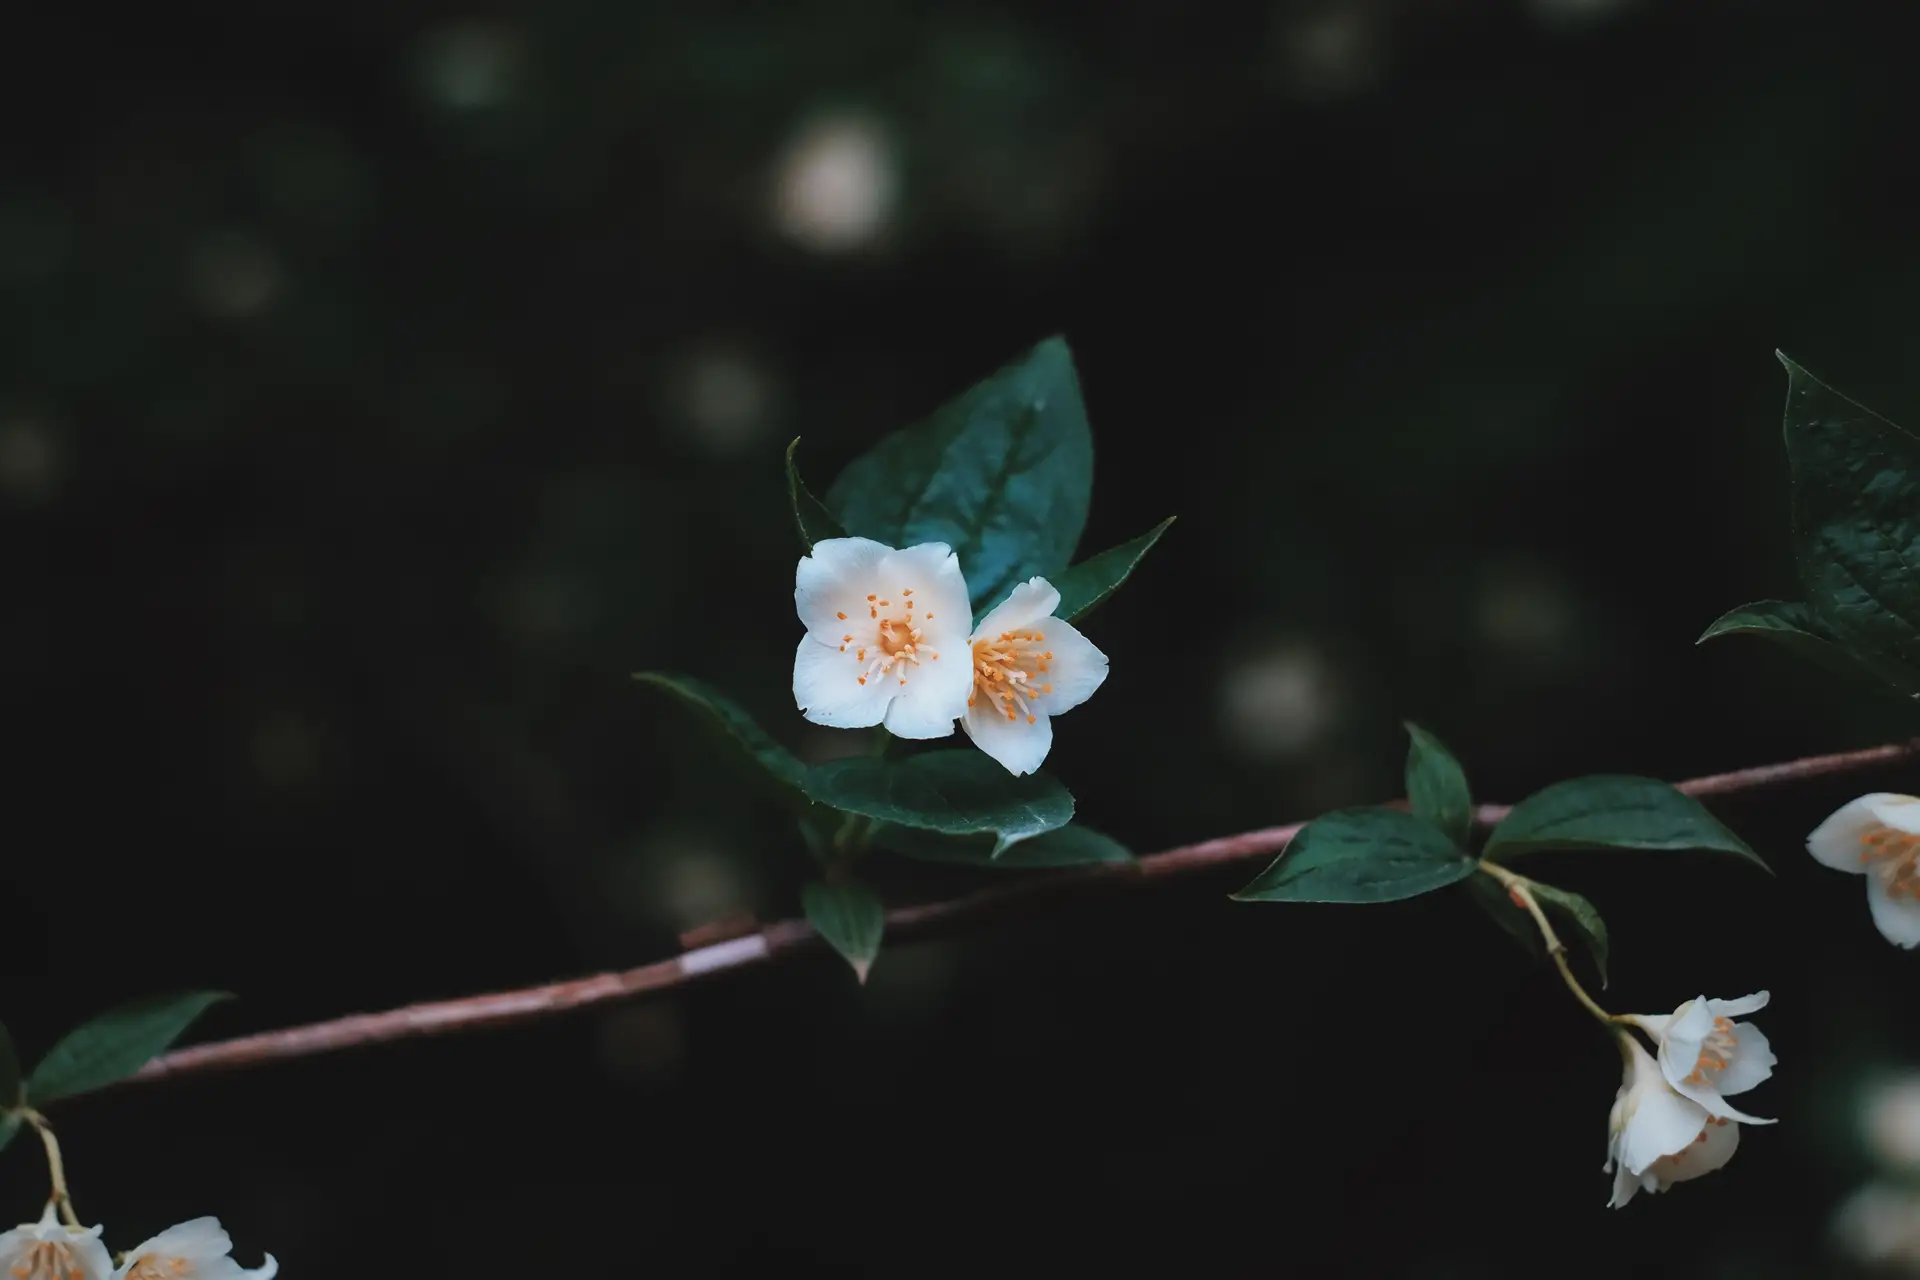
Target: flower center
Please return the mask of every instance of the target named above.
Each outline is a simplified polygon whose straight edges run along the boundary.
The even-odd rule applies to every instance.
[[[892,676],[903,687],[911,668],[921,665],[923,659],[938,660],[940,654],[923,646],[922,622],[931,622],[934,615],[929,612],[916,619],[912,587],[899,591],[899,602],[880,598],[877,593],[868,595],[869,619],[866,633],[872,638],[862,641],[854,631],[844,634],[838,650],[843,653],[854,648],[858,661],[866,664],[857,676],[858,683],[865,686],[871,680]],[[846,622],[848,614],[839,611],[837,618]]]
[[[1870,871],[1879,876],[1890,897],[1901,898],[1920,896],[1920,838],[1882,826],[1874,826],[1862,835],[1860,859]]]
[[[133,1264],[123,1280],[179,1280],[184,1277],[193,1277],[194,1265],[186,1258],[162,1258],[156,1255],[144,1255]]]
[[[1702,1084],[1725,1069],[1738,1045],[1738,1041],[1732,1030],[1733,1023],[1725,1017],[1716,1017],[1712,1030],[1704,1040],[1694,1068],[1686,1078],[1686,1084]]]
[[[1054,654],[1044,648],[1044,633],[1035,630],[1017,629],[1000,633],[998,637],[981,639],[973,645],[974,690],[968,701],[969,708],[981,703],[1008,720],[1016,720],[1023,715],[1030,724],[1038,720],[1031,704],[1052,691],[1051,683],[1042,682]]]
[[[1671,1179],[1672,1174],[1680,1172],[1694,1154],[1696,1147],[1707,1142],[1712,1128],[1723,1126],[1730,1123],[1725,1117],[1710,1117],[1693,1140],[1679,1151],[1660,1157],[1649,1167],[1649,1171],[1664,1182]]]
[[[67,1243],[56,1241],[41,1241],[32,1245],[22,1257],[10,1269],[11,1276],[18,1280],[85,1280],[85,1272],[77,1263]]]

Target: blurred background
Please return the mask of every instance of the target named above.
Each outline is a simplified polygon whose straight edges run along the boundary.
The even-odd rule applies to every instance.
[[[1899,422],[1920,423],[1911,124],[1920,100],[1907,7],[1790,0],[1260,0],[1209,7],[874,2],[617,6],[489,4],[60,7],[17,18],[0,58],[0,553],[10,770],[0,1011],[29,1054],[107,1004],[179,985],[239,991],[193,1033],[204,1038],[641,963],[674,953],[680,931],[740,911],[791,916],[809,860],[778,810],[749,802],[681,711],[627,674],[673,668],[720,682],[809,759],[847,749],[791,707],[793,540],[779,458],[793,435],[817,489],[855,454],[1054,331],[1074,345],[1098,447],[1089,552],[1182,517],[1130,586],[1087,624],[1113,665],[1106,692],[1061,722],[1052,761],[1088,822],[1142,851],[1397,795],[1407,716],[1446,739],[1487,801],[1588,771],[1682,777],[1903,736],[1912,718],[1754,641],[1692,642],[1726,606],[1794,594],[1775,347]],[[1776,882],[1721,863],[1571,857],[1541,873],[1596,900],[1616,935],[1611,1007],[1647,1011],[1768,987],[1779,1068],[1729,1169],[1610,1215],[1601,1166],[1618,1059],[1552,977],[1454,896],[1368,910],[1230,904],[1242,874],[1089,901],[883,954],[865,990],[825,954],[624,1009],[106,1095],[57,1109],[81,1211],[119,1247],[203,1212],[298,1275],[582,1273],[922,1275],[1060,1269],[1447,1277],[1622,1269],[1693,1277],[1843,1275],[1834,1214],[1889,1158],[1859,1121],[1875,1081],[1920,1064],[1915,962],[1872,930],[1860,881],[1815,866],[1801,841],[1830,808],[1897,775],[1794,787],[1718,808],[1779,870]],[[0,1216],[34,1217],[45,1173],[29,1142],[0,1157]],[[964,890],[966,874],[876,862],[896,903]],[[1882,1245],[1920,1210],[1872,1205]]]

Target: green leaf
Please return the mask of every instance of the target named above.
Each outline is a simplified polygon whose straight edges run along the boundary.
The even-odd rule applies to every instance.
[[[1457,760],[1436,737],[1411,722],[1402,722],[1411,739],[1405,769],[1405,785],[1413,812],[1435,825],[1464,850],[1470,835],[1474,816],[1470,790],[1463,769]]]
[[[869,757],[842,759],[815,766],[807,775],[806,794],[819,803],[886,822],[953,835],[994,835],[993,856],[998,857],[1017,842],[1066,825],[1073,815],[1073,799],[1063,785],[1048,775],[1034,774],[1016,777],[978,750],[947,750],[924,753],[894,761]]]
[[[1461,882],[1459,889],[1481,909],[1530,955],[1542,959],[1545,953],[1539,930],[1530,913],[1513,903],[1506,888],[1487,875],[1475,875]]]
[[[1795,555],[1811,609],[1842,647],[1908,695],[1920,688],[1920,554],[1920,439],[1831,389],[1782,354],[1776,352],[1789,375],[1784,431],[1792,474]]]
[[[944,406],[921,423],[892,434],[840,473],[826,498],[849,532],[899,548],[932,541],[949,544],[963,565],[975,608],[1004,598],[1015,584],[1037,574],[1052,579],[1067,567],[1088,515],[1092,478],[1092,441],[1070,351],[1063,339],[1054,336]]]
[[[1885,683],[1903,690],[1914,683],[1914,677],[1894,664],[1867,654],[1850,652],[1805,602],[1759,601],[1730,610],[1709,627],[1696,643],[1726,635],[1749,634],[1768,639],[1833,672],[1856,679]]]
[[[0,1110],[15,1106],[20,1096],[20,1087],[22,1080],[22,1069],[10,1033],[4,1024],[0,1022]]]
[[[26,1084],[26,1098],[35,1105],[100,1089],[132,1075],[164,1051],[212,1004],[232,997],[226,992],[194,991],[137,1000],[118,1007],[87,1022],[60,1040],[34,1068]]]
[[[14,1112],[0,1112],[0,1151],[4,1150],[12,1141],[22,1126],[23,1122],[19,1114]]]
[[[774,781],[795,792],[804,792],[807,768],[798,758],[772,738],[747,712],[710,684],[690,676],[659,672],[637,672],[632,676],[636,680],[667,691],[686,704],[705,713],[712,723],[722,729],[747,762],[755,765]]]
[[[1535,881],[1529,881],[1531,892],[1547,913],[1569,925],[1584,943],[1596,967],[1603,990],[1608,984],[1607,967],[1609,942],[1606,925],[1594,905],[1581,895]]]
[[[809,554],[817,541],[846,536],[845,530],[827,507],[808,490],[798,471],[795,456],[801,438],[795,437],[786,450],[786,474],[788,491],[797,529],[804,547]]]
[[[814,881],[803,886],[802,899],[806,918],[823,939],[848,961],[863,985],[880,949],[885,922],[885,907],[879,896],[865,884],[850,879],[833,882]]]
[[[1133,853],[1111,837],[1076,822],[1019,842],[996,858],[993,852],[995,841],[989,836],[950,836],[927,830],[881,823],[871,833],[875,845],[921,862],[1024,870],[1133,862]]]
[[[1693,850],[1732,854],[1770,871],[1762,859],[1695,799],[1658,780],[1629,776],[1602,775],[1569,780],[1549,786],[1518,803],[1494,829],[1483,851],[1484,858],[1496,860],[1544,850],[1579,849]]]
[[[1338,903],[1377,903],[1401,900],[1438,890],[1474,875],[1478,864],[1428,821],[1408,812],[1378,808],[1337,810],[1309,823],[1270,866],[1232,897],[1238,900]]]
[[[1065,621],[1073,621],[1102,603],[1124,583],[1138,564],[1173,523],[1175,518],[1169,517],[1147,533],[1131,541],[1093,556],[1069,568],[1050,581],[1060,594],[1060,601],[1054,615]]]

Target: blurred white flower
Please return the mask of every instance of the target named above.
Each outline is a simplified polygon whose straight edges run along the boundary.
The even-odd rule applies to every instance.
[[[840,253],[863,247],[877,238],[891,218],[898,199],[898,160],[888,131],[876,120],[863,114],[837,114],[811,122],[798,133],[778,160],[774,185],[774,219],[781,232],[808,249],[822,253]]]
[[[1275,758],[1300,753],[1314,744],[1334,721],[1340,699],[1334,674],[1317,651],[1305,643],[1287,643],[1234,663],[1223,676],[1218,692],[1225,733],[1246,754],[1260,758]]]
[[[189,265],[189,287],[194,300],[204,313],[222,319],[246,319],[264,312],[279,295],[283,271],[272,249],[251,232],[227,231],[208,235],[194,248]]]
[[[1835,869],[1865,876],[1872,920],[1887,940],[1909,950],[1920,943],[1920,798],[1895,793],[1870,793],[1846,804],[1818,825],[1806,841],[1813,858]]]
[[[1860,1113],[1862,1135],[1875,1156],[1891,1168],[1910,1173],[1920,1173],[1920,1073],[1909,1073],[1896,1079],[1876,1085],[1869,1092]]]
[[[972,741],[1016,777],[1034,771],[1043,762],[1052,742],[1051,717],[1080,705],[1103,683],[1108,671],[1108,658],[1071,624],[1053,616],[1061,594],[1043,578],[1035,577],[1014,587],[1008,598],[985,614],[970,641],[973,681],[962,724]]]
[[[1858,1262],[1920,1274],[1920,1189],[1873,1182],[1859,1189],[1841,1205],[1832,1222],[1833,1235],[1841,1250]]]

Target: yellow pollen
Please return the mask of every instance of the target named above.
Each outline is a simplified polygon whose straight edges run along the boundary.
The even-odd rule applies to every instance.
[[[84,1273],[68,1244],[62,1241],[38,1241],[29,1248],[10,1269],[10,1274],[17,1280],[84,1280]]]
[[[1870,872],[1878,876],[1890,897],[1897,899],[1920,897],[1920,837],[1877,825],[1863,834],[1860,839],[1862,849],[1860,859]]]
[[[128,1272],[124,1280],[176,1280],[194,1275],[193,1264],[186,1258],[163,1259],[154,1255],[143,1255]]]
[[[910,588],[902,590],[901,594],[905,597],[909,597],[913,594],[913,590]]]
[[[1715,1017],[1713,1029],[1703,1042],[1694,1067],[1684,1081],[1690,1084],[1703,1084],[1726,1068],[1738,1046],[1738,1039],[1733,1030],[1733,1023],[1725,1017]]]
[[[991,639],[983,639],[973,644],[974,692],[967,705],[975,707],[983,698],[996,715],[1014,723],[1024,716],[1029,724],[1037,723],[1038,716],[1033,704],[1052,689],[1050,684],[1039,684],[1034,677],[1046,669],[1037,648],[1043,634],[1027,629],[1011,629]]]
[[[876,623],[871,641],[856,646],[856,660],[862,664],[857,679],[862,686],[878,676],[893,675],[898,685],[904,686],[912,668],[927,658],[938,660],[938,654],[922,646],[924,635],[922,628],[916,624],[911,601],[903,599],[909,593],[902,591],[904,614],[899,616],[883,616],[882,611],[893,609],[893,602],[870,594],[869,618]],[[845,637],[846,645],[855,645],[856,637],[850,634]],[[877,650],[870,662],[869,649]]]

